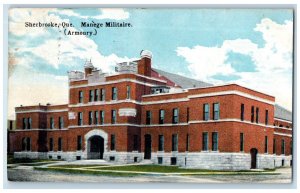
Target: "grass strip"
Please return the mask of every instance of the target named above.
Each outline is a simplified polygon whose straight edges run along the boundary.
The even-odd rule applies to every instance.
[[[279,173],[272,172],[254,171],[221,171],[209,170],[193,169],[189,169],[179,168],[175,166],[164,166],[146,165],[141,166],[125,166],[111,167],[95,169],[89,168],[76,168],[58,167],[54,167],[43,168],[35,167],[35,169],[42,170],[51,171],[55,171],[71,173],[84,174],[98,175],[119,176],[127,176],[127,177],[139,175],[186,175],[184,176],[191,175],[278,175]]]

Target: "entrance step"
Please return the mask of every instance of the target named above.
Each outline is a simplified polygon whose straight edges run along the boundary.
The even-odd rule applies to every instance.
[[[148,165],[149,163],[149,165],[153,164],[153,161],[149,160],[146,159],[145,161],[145,159],[140,162],[139,163],[139,164],[143,164]]]
[[[77,160],[72,162],[72,164],[85,165],[97,165],[97,164],[101,165],[112,164],[104,160],[100,159],[91,159],[89,160]]]

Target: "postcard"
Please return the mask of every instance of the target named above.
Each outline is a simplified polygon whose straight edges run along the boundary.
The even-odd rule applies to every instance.
[[[143,182],[162,183],[291,183],[293,166],[293,122],[292,115],[293,99],[293,40],[294,9],[250,9],[160,8],[10,8],[8,12],[8,120],[7,175],[9,181],[44,182],[58,182],[139,183]]]

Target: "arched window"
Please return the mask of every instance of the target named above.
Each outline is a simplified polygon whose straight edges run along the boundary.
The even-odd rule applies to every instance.
[[[26,138],[22,138],[22,151],[26,151],[26,145],[27,147],[26,142],[27,142]]]
[[[29,151],[31,150],[31,139],[28,137],[26,140],[26,146],[27,144],[26,150]]]
[[[26,138],[22,138],[22,151],[31,151],[31,139],[28,137],[24,137]]]

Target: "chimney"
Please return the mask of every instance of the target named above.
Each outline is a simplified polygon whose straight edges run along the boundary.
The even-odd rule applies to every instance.
[[[92,71],[94,68],[93,64],[92,66],[91,58],[90,61],[87,60],[84,66],[85,72],[85,77],[86,79],[88,75],[92,73]]]
[[[151,77],[151,65],[152,53],[150,51],[146,50],[142,50],[141,53],[141,58],[138,62],[138,74]]]

